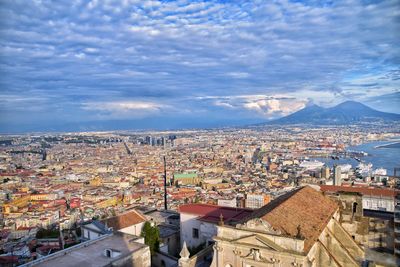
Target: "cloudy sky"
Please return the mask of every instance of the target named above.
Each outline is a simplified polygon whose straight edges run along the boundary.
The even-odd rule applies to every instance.
[[[331,106],[346,100],[358,100],[384,111],[400,112],[398,103],[400,86],[400,0],[376,1],[289,1],[285,0],[267,1],[188,1],[148,1],[144,0],[96,1],[33,1],[2,0],[0,4],[0,132],[31,131],[210,127],[229,125],[241,125],[264,121],[284,116],[313,103],[323,106]]]

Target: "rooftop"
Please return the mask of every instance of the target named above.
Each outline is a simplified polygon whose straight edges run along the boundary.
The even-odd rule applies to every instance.
[[[146,218],[141,214],[138,211],[132,210],[128,212],[114,217],[112,217],[102,221],[103,223],[107,225],[107,227],[112,227],[114,231],[115,230],[119,230],[136,224],[141,223],[146,221]]]
[[[338,208],[337,204],[332,200],[308,186],[297,189],[279,197],[263,207],[257,210],[246,219],[260,218],[270,224],[274,229],[279,231],[284,235],[296,238],[301,238],[305,240],[304,251],[308,252],[317,239],[320,234],[326,226],[334,213]]]
[[[249,209],[237,208],[219,206],[215,205],[203,204],[187,204],[179,207],[179,212],[184,213],[191,214],[201,216],[200,220],[213,223],[218,223],[222,214],[223,219],[224,223],[232,223],[237,222],[250,215],[253,211]]]
[[[193,172],[191,173],[175,173],[174,175],[174,179],[178,179],[193,178],[197,178],[198,174],[197,176],[197,173]]]
[[[31,262],[35,265],[27,265],[27,266],[50,267],[56,266],[59,267],[92,266],[108,266],[111,262],[116,260],[118,258],[109,258],[103,255],[104,249],[111,249],[120,252],[122,257],[146,247],[147,246],[136,242],[137,237],[125,234],[114,234],[112,235],[108,235],[93,241],[89,241],[48,256],[47,258],[42,258],[40,262]]]
[[[380,188],[362,187],[348,186],[343,186],[325,185],[321,185],[320,187],[322,192],[346,192],[359,193],[363,195],[376,196],[395,197],[398,192],[394,189]]]
[[[180,232],[179,227],[178,227],[171,225],[163,224],[159,224],[158,227],[160,233],[160,237],[163,238],[170,237],[168,236],[174,235]]]

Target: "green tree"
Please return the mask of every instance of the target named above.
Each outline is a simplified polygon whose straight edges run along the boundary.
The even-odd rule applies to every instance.
[[[144,237],[145,243],[147,245],[151,248],[150,249],[152,255],[159,250],[159,230],[157,226],[152,226],[150,222],[145,222],[145,223],[142,230],[141,236]]]

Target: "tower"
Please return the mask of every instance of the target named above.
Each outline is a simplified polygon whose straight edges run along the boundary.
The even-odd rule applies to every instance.
[[[341,167],[339,166],[335,166],[334,169],[334,174],[333,185],[338,186],[342,185],[341,184]]]
[[[166,164],[166,158],[164,155],[163,159],[164,165],[164,209],[166,210],[168,209],[167,200],[167,181]]]

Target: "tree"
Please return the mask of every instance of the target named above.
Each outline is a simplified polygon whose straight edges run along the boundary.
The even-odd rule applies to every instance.
[[[141,236],[144,237],[145,241],[145,244],[149,246],[152,255],[159,250],[159,230],[157,226],[152,226],[150,222],[145,222],[145,223],[142,230]]]

